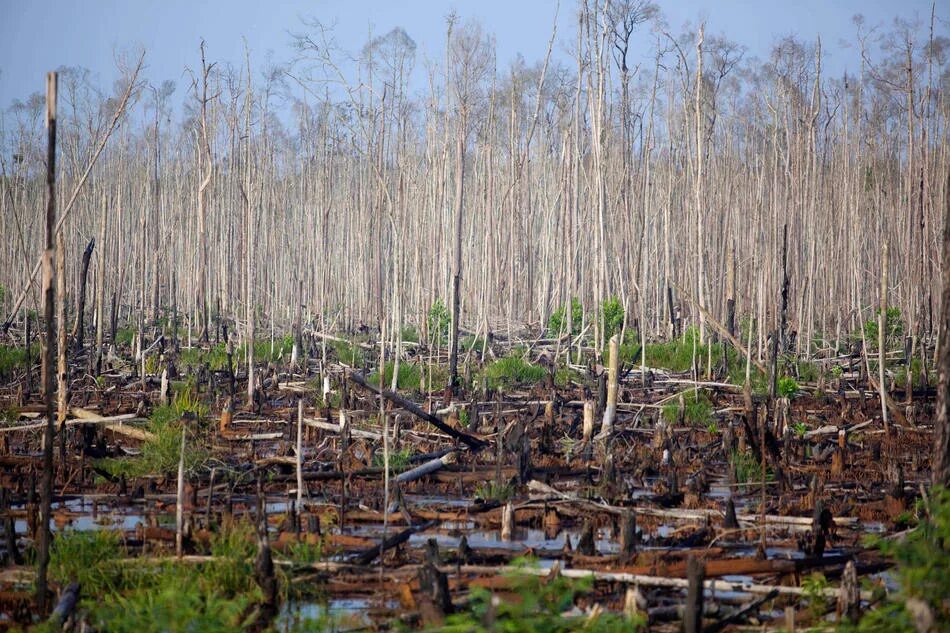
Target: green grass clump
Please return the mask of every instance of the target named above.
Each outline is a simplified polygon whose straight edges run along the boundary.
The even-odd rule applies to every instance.
[[[27,350],[24,348],[0,345],[0,377],[9,377],[16,369],[26,369]],[[32,359],[38,359],[40,351],[39,345],[33,344],[30,350]]]
[[[122,548],[119,532],[104,529],[86,531],[69,531],[58,534],[51,543],[49,572],[51,579],[64,586],[75,581],[81,583],[83,595],[96,595],[113,591],[123,584],[123,569],[115,564],[115,560],[122,556]]]
[[[136,330],[133,328],[118,328],[115,335],[114,344],[119,347],[128,347],[132,345],[136,335]]]
[[[363,350],[355,343],[340,340],[342,341],[333,341],[333,346],[337,359],[342,363],[351,367],[363,366],[364,362]]]
[[[448,616],[438,630],[450,633],[471,633],[493,631],[504,631],[510,633],[533,633],[538,630],[550,633],[567,633],[578,631],[597,633],[629,632],[646,629],[646,620],[639,618],[632,620],[604,611],[596,615],[567,615],[579,597],[593,591],[593,578],[571,579],[558,575],[553,578],[541,577],[516,570],[505,573],[508,579],[503,596],[484,588],[472,588],[469,601],[464,611]],[[515,560],[515,565],[523,567],[530,563]]]
[[[810,361],[800,360],[796,362],[796,367],[798,379],[806,383],[811,383],[816,382],[819,380],[821,373],[819,366],[815,363]]]
[[[407,325],[402,328],[401,333],[401,337],[402,341],[407,342],[418,343],[420,339],[418,330],[414,326],[410,325]]]
[[[128,478],[140,477],[150,475],[162,476],[177,473],[180,456],[182,425],[186,424],[190,428],[200,423],[200,419],[207,413],[207,408],[188,392],[181,392],[175,396],[172,405],[159,407],[154,410],[146,428],[154,437],[144,442],[141,448],[141,454],[137,456],[100,459],[95,465],[114,477],[124,475]],[[203,448],[196,445],[193,438],[186,439],[185,456],[185,467],[187,471],[192,471],[205,461],[208,452]],[[181,419],[186,413],[197,419]]]
[[[887,308],[885,319],[885,349],[898,342],[903,337],[904,329],[904,323],[901,317],[900,309],[896,307]],[[875,317],[866,321],[864,325],[864,334],[869,351],[874,351],[878,350],[880,308],[875,313]],[[860,334],[851,336],[857,340],[860,340]]]
[[[406,448],[399,451],[391,451],[389,457],[390,472],[400,472],[407,469],[410,465],[413,452],[411,448]],[[382,452],[374,453],[372,462],[374,467],[380,468],[384,468],[384,456]]]
[[[254,604],[261,602],[262,595],[254,579],[253,564],[257,549],[254,529],[249,523],[228,524],[213,536],[208,552],[213,559],[199,563],[180,563],[172,558],[157,564],[131,562],[124,564],[118,560],[127,556],[117,533],[108,531],[66,532],[57,536],[52,545],[50,570],[51,578],[61,585],[78,580],[82,586],[79,608],[96,630],[124,633],[162,633],[172,631],[199,631],[220,632],[242,630],[251,624]]]
[[[510,388],[522,384],[531,384],[539,382],[545,378],[546,370],[542,367],[526,361],[519,355],[514,354],[497,360],[485,367],[483,373],[490,387],[494,389],[503,388]]]
[[[489,501],[494,501],[505,502],[512,498],[515,492],[513,486],[507,483],[501,484],[494,481],[478,483],[475,489],[475,497]]]
[[[579,382],[583,379],[581,374],[575,370],[567,367],[559,367],[556,371],[554,379],[555,385],[562,388],[569,386],[573,382]]]
[[[761,482],[762,474],[761,464],[751,451],[741,451],[735,450],[732,454],[730,461],[735,470],[737,483],[743,484]],[[773,475],[768,468],[766,471],[766,480],[771,482]]]
[[[400,390],[415,390],[419,388],[421,372],[418,366],[408,362],[400,362],[397,377],[397,388]],[[394,368],[394,362],[390,361],[386,363],[383,379],[385,389],[387,389],[391,386]],[[379,371],[377,370],[369,375],[368,379],[369,384],[375,385],[379,385]]]
[[[474,351],[480,353],[484,353],[486,350],[487,341],[483,337],[469,335],[461,338],[459,344],[461,350],[465,352]]]
[[[702,390],[691,390],[682,395],[682,402],[677,401],[669,403],[662,408],[662,416],[667,422],[674,423],[679,420],[681,414],[686,423],[697,426],[707,426],[711,420],[713,413],[713,405],[707,394]]]

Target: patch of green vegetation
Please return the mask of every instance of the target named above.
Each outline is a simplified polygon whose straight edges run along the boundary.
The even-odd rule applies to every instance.
[[[909,532],[901,539],[888,539],[872,536],[867,540],[879,548],[883,554],[897,562],[892,572],[900,586],[899,590],[888,595],[879,606],[865,613],[857,625],[841,627],[843,631],[894,633],[915,630],[914,617],[907,608],[908,601],[916,601],[929,610],[934,619],[930,630],[943,631],[950,630],[950,612],[947,608],[946,598],[950,593],[950,490],[937,486],[929,491],[929,503],[922,501],[919,506],[920,521],[916,529]]]
[[[526,361],[517,353],[512,354],[497,360],[485,367],[483,373],[492,389],[509,388],[522,384],[533,384],[539,382],[545,378],[547,372],[544,368]]]
[[[631,364],[639,360],[640,344],[629,342],[624,342],[619,347],[619,363],[622,365],[627,364]],[[609,345],[604,351],[604,362],[609,364],[610,358]],[[628,332],[627,339],[636,334]]]
[[[554,384],[562,389],[568,386],[573,382],[580,382],[584,379],[581,374],[575,370],[568,367],[560,367],[555,371]]]
[[[123,579],[122,568],[114,563],[122,554],[120,533],[104,529],[84,531],[69,531],[58,534],[51,544],[49,574],[52,579],[64,585],[76,581],[81,583],[83,595],[96,595],[113,591],[122,585]]]
[[[705,353],[705,346],[699,343],[699,331],[691,325],[682,336],[671,341],[648,344],[646,350],[646,356],[648,364],[653,367],[662,368],[677,372],[691,371],[695,352],[696,363],[701,363]],[[714,363],[717,358],[714,353]]]
[[[487,349],[487,341],[483,337],[468,335],[460,338],[459,346],[464,352],[475,351],[479,353],[484,353]]]
[[[796,363],[796,368],[798,379],[806,383],[811,383],[816,382],[819,380],[821,373],[819,366],[814,362],[803,360],[798,360]]]
[[[438,347],[448,342],[449,328],[451,321],[451,315],[441,299],[436,299],[435,303],[429,309],[427,315],[427,329],[429,338],[437,348]]]
[[[910,374],[912,378],[911,384],[914,385],[919,384],[923,373],[923,369],[922,364],[919,358],[912,358],[911,363]],[[907,377],[908,373],[906,365],[895,370],[895,377],[894,381],[896,386],[903,387],[907,386]]]
[[[400,390],[415,390],[419,388],[421,372],[419,366],[408,362],[400,362],[398,370],[397,381],[397,388]],[[391,385],[395,363],[392,360],[386,363],[383,380],[386,389]],[[373,385],[378,385],[380,379],[378,369],[370,374],[366,381]]]
[[[284,553],[285,557],[293,563],[299,565],[309,565],[323,560],[324,556],[324,551],[322,539],[312,543],[303,540],[293,542],[285,549]]]
[[[805,436],[808,431],[807,425],[803,422],[797,422],[791,426],[793,433],[797,436],[801,438]]]
[[[668,423],[675,423],[679,421],[681,416],[685,422],[692,425],[701,426],[709,424],[713,413],[712,402],[703,390],[688,390],[681,399],[664,405],[661,415]]]
[[[405,325],[401,331],[401,337],[402,341],[406,342],[419,343],[419,333],[415,326],[411,325]]]
[[[604,340],[607,341],[615,334],[619,333],[623,327],[625,311],[620,299],[616,297],[610,297],[603,302],[601,313],[601,323],[604,334]]]
[[[142,443],[141,455],[129,457],[97,459],[96,466],[115,477],[124,475],[128,478],[140,477],[148,475],[167,475],[177,472],[180,457],[182,426],[190,427],[196,425],[207,413],[207,408],[189,391],[183,391],[175,395],[172,405],[159,407],[154,410],[146,428],[154,436]],[[205,449],[186,439],[185,456],[185,467],[187,471],[192,471],[205,461],[208,453]],[[186,414],[194,419],[182,419]]]
[[[734,450],[730,459],[730,463],[735,469],[737,483],[744,484],[761,482],[762,476],[762,471],[760,462],[750,450],[742,451]],[[774,476],[768,468],[766,470],[766,481],[772,481]]]
[[[136,331],[134,328],[118,328],[115,335],[114,344],[119,347],[130,347],[135,339]]]
[[[548,325],[548,333],[552,336],[560,336],[567,333],[567,318],[565,307],[560,307],[551,314]],[[571,328],[570,335],[576,335],[580,333],[583,320],[583,308],[580,302],[576,297],[572,297],[571,302]]]
[[[647,622],[643,619],[630,620],[618,615],[603,611],[595,615],[567,615],[579,597],[593,591],[593,578],[569,579],[560,575],[550,578],[515,570],[506,573],[505,596],[483,588],[472,588],[467,608],[463,612],[451,615],[437,629],[447,633],[478,633],[492,631],[504,631],[508,633],[533,633],[537,631],[548,633],[567,633],[578,631],[593,633],[608,633],[644,630]],[[521,560],[514,563],[516,567],[525,567],[531,563]]]
[[[783,376],[778,379],[777,390],[779,397],[792,399],[799,392],[799,386],[795,379],[789,376]]]
[[[413,452],[411,448],[405,448],[399,451],[390,451],[389,460],[390,472],[401,472],[405,470],[409,467]],[[373,466],[377,468],[384,468],[384,456],[381,451],[373,455]]]
[[[333,342],[333,348],[336,354],[337,359],[342,363],[351,367],[355,367],[362,366],[364,362],[364,357],[362,348],[354,342],[339,340]]]
[[[0,377],[6,377],[11,375],[14,370],[26,368],[27,351],[25,347],[17,347],[0,345]],[[40,348],[38,344],[32,344],[30,351],[30,355],[32,359],[39,359]]]
[[[885,321],[885,349],[898,342],[903,337],[904,329],[904,323],[901,317],[900,309],[896,307],[889,307],[886,312]],[[874,318],[867,320],[864,324],[864,334],[869,351],[876,351],[878,348],[880,309],[878,309],[875,314]],[[860,339],[860,334],[853,338]]]
[[[514,496],[514,489],[512,485],[508,483],[500,484],[494,481],[488,481],[477,484],[474,493],[476,498],[482,499],[488,501],[506,502]]]
[[[802,579],[802,587],[804,594],[805,601],[813,619],[817,619],[823,616],[828,610],[830,605],[830,598],[825,594],[825,590],[829,588],[830,584],[822,572],[815,572]]]
[[[243,524],[229,527],[212,537],[211,550],[212,560],[200,563],[180,563],[172,558],[157,564],[121,563],[126,554],[117,533],[103,530],[63,532],[52,543],[50,571],[53,580],[61,584],[79,581],[83,587],[79,607],[96,630],[136,633],[155,633],[171,631],[233,631],[247,626],[251,607],[262,598],[254,579],[253,562],[256,550],[253,528]]]

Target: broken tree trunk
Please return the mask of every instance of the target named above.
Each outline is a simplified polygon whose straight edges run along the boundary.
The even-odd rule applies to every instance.
[[[349,371],[348,377],[361,386],[375,394],[380,395],[434,426],[443,432],[465,444],[472,450],[477,451],[483,448],[487,443],[479,438],[459,430],[453,428],[434,415],[426,412],[413,402],[389,390],[379,388],[370,384],[360,375],[355,372]]]
[[[89,267],[96,239],[92,238],[87,245],[83,253],[80,276],[76,317],[72,334],[73,344],[75,352],[81,351],[83,347],[84,337],[84,316],[86,301],[86,286]]]
[[[39,613],[44,615],[48,609],[47,576],[49,561],[51,500],[52,496],[54,421],[53,391],[53,343],[55,332],[54,314],[53,261],[56,201],[55,196],[56,138],[57,118],[56,106],[57,96],[57,74],[51,71],[47,76],[47,120],[48,136],[47,159],[47,181],[48,195],[46,213],[46,248],[43,255],[43,290],[46,333],[44,343],[42,368],[44,397],[46,408],[46,421],[43,456],[43,468],[41,485],[40,520],[37,561],[36,602]]]

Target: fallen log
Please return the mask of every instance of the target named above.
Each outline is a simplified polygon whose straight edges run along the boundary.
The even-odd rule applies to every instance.
[[[379,545],[375,545],[364,550],[353,556],[349,561],[350,564],[359,565],[367,565],[371,563],[384,552],[397,546],[409,540],[412,535],[430,528],[438,524],[438,521],[432,520],[416,526],[409,527],[386,539]]]
[[[402,483],[414,481],[422,477],[436,472],[445,466],[455,462],[456,458],[454,451],[440,457],[428,461],[417,467],[402,473],[395,478],[396,483]]]
[[[607,572],[585,569],[569,568],[558,570],[561,576],[580,579],[587,578],[602,581],[635,584],[646,586],[682,589],[688,588],[688,579],[672,578],[615,572]],[[769,585],[757,583],[735,582],[716,579],[706,579],[703,584],[705,589],[720,592],[732,592],[756,594],[767,594],[774,591],[784,595],[802,596],[808,592],[803,587]],[[506,573],[515,574],[520,573],[548,577],[553,570],[537,567],[515,566],[492,567],[463,565],[459,567],[450,567],[445,569],[461,573],[481,575],[489,574],[494,575]],[[836,599],[840,589],[833,587],[827,587],[820,590],[821,595]],[[861,600],[869,600],[873,597],[871,591],[861,591]],[[809,592],[814,592],[815,588],[810,588]]]
[[[377,395],[381,395],[414,415],[431,424],[443,432],[465,444],[474,451],[480,450],[487,444],[484,440],[454,428],[445,423],[437,417],[425,411],[411,401],[387,389],[380,390],[379,388],[370,384],[359,374],[350,370],[346,375],[357,384]]]

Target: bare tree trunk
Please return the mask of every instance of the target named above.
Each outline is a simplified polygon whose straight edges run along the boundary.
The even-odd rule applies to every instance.
[[[940,329],[938,346],[939,352],[937,368],[938,374],[938,383],[932,478],[935,485],[950,486],[950,195],[945,194],[944,230],[942,240],[942,279]],[[950,191],[950,173],[948,173],[947,191]]]
[[[47,574],[49,563],[51,499],[52,493],[54,420],[53,355],[53,342],[55,334],[54,305],[54,283],[53,260],[56,207],[55,187],[57,109],[57,74],[51,71],[47,76],[47,108],[46,119],[48,131],[47,164],[47,181],[48,195],[46,211],[46,247],[43,257],[43,278],[44,314],[46,329],[42,362],[43,386],[46,414],[46,424],[44,438],[40,509],[40,523],[38,539],[36,593],[37,612],[45,614],[48,608]]]
[[[79,282],[79,288],[76,318],[72,334],[74,349],[77,353],[83,350],[84,332],[85,328],[84,323],[84,317],[86,301],[86,284],[88,276],[88,271],[92,254],[95,244],[94,238],[89,241],[83,254]]]

